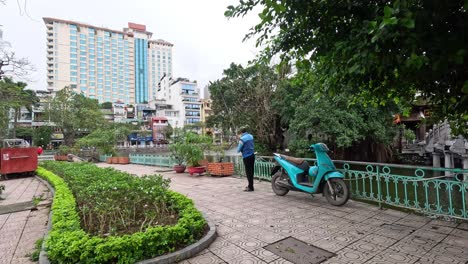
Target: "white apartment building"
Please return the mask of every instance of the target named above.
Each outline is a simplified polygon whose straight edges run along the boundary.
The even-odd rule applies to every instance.
[[[121,30],[115,30],[67,20],[43,17],[46,26],[47,50],[47,88],[54,92],[69,86],[88,97],[98,99],[100,103],[120,101],[129,104],[143,103],[147,102],[153,97],[157,81],[165,74],[172,77],[172,44],[163,40],[151,40],[153,33],[146,30],[146,26],[128,22],[128,27]]]
[[[167,118],[170,125],[175,128],[180,128],[186,125],[193,124],[201,122],[201,104],[199,89],[196,81],[192,81],[182,78],[173,79],[168,76],[163,76],[159,85],[159,89],[156,93],[155,100],[151,100],[150,105],[156,107],[156,115]]]

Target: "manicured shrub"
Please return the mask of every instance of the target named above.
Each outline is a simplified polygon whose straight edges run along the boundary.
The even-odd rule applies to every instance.
[[[169,182],[158,176],[150,176],[139,178],[124,173],[109,169],[101,169],[91,164],[85,164],[48,162],[43,165],[56,173],[41,168],[37,170],[38,175],[52,184],[56,191],[52,208],[52,228],[46,240],[46,246],[50,261],[58,263],[133,263],[139,260],[150,258],[174,251],[179,248],[194,242],[202,236],[206,227],[206,223],[200,212],[194,206],[191,200],[182,195],[167,189]],[[81,228],[88,219],[80,222],[80,217],[93,217],[92,221],[100,219],[97,213],[105,213],[107,221],[116,215],[138,214],[140,218],[131,216],[120,221],[131,223],[126,226],[122,223],[108,226],[101,228],[101,224],[87,224],[91,233],[87,232]],[[130,210],[120,203],[136,207],[139,202],[141,207],[130,212],[120,212],[117,210]],[[157,214],[166,220],[167,224],[161,225],[159,220],[152,219]],[[104,212],[106,207],[114,213]],[[137,199],[135,203],[129,199]],[[99,203],[97,207],[90,206]],[[63,179],[57,175],[63,175]]]

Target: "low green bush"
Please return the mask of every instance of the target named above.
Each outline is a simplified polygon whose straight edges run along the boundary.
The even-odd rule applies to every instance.
[[[133,263],[139,260],[146,259],[168,253],[194,242],[202,236],[206,226],[206,222],[199,211],[195,208],[191,200],[180,194],[163,188],[158,190],[163,190],[167,210],[178,216],[174,224],[162,225],[158,222],[154,222],[143,230],[128,234],[121,235],[103,234],[95,230],[97,235],[93,235],[82,229],[78,205],[72,192],[74,190],[76,196],[85,197],[92,200],[87,203],[95,203],[92,196],[100,191],[105,196],[111,193],[103,187],[110,188],[116,186],[110,185],[101,185],[101,181],[108,179],[112,183],[120,182],[119,188],[127,184],[130,189],[139,185],[133,185],[133,180],[144,182],[139,186],[149,193],[146,187],[158,181],[161,186],[167,183],[160,179],[148,177],[140,179],[118,171],[98,168],[90,164],[63,164],[58,165],[54,162],[48,162],[43,165],[60,175],[64,174],[64,179],[41,167],[37,170],[37,174],[53,185],[55,189],[54,201],[52,207],[52,228],[46,240],[46,248],[50,260],[55,263]],[[141,193],[138,189],[128,192],[129,189],[113,190],[127,198],[132,196],[131,192]],[[109,199],[109,208],[115,205],[117,194],[110,194],[114,197]],[[103,203],[105,198],[95,198]],[[154,193],[147,197],[156,197]],[[100,210],[106,207],[101,204]],[[90,186],[80,190],[85,185]],[[145,213],[139,215],[144,217]]]
[[[91,234],[101,236],[132,233],[143,230],[156,224],[161,225],[170,225],[177,222],[177,214],[168,195],[168,191],[170,180],[165,179],[160,175],[144,176],[140,178],[109,168],[99,168],[89,163],[68,163],[62,164],[54,162],[45,162],[43,166],[59,175],[67,182],[75,198],[83,229]]]

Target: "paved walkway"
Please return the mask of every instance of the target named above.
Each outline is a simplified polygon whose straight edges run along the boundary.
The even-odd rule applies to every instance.
[[[468,223],[460,224],[437,220],[393,210],[380,210],[375,206],[353,201],[342,207],[331,206],[319,195],[313,198],[305,193],[291,192],[283,197],[274,195],[268,182],[255,182],[255,192],[247,193],[242,191],[246,184],[246,180],[232,177],[218,178],[204,176],[191,178],[188,174],[177,174],[168,172],[160,174],[172,179],[171,188],[186,195],[195,201],[197,207],[216,223],[219,236],[211,246],[195,257],[181,262],[185,264],[234,263],[291,263],[262,248],[266,245],[291,236],[307,243],[334,252],[336,256],[323,263],[448,263],[453,264],[468,263]],[[98,164],[103,167],[109,166],[138,175],[153,174],[162,168],[137,165],[120,165]]]
[[[17,203],[32,201],[34,196],[38,197],[42,195],[44,201],[40,203],[37,210],[30,210],[13,213],[4,214],[0,215],[0,264],[6,264],[33,263],[28,256],[34,251],[35,242],[39,239],[43,237],[46,230],[48,220],[49,208],[47,205],[51,203],[51,194],[46,186],[33,177],[23,178],[12,179],[0,182],[7,187],[1,196],[6,200],[0,200],[0,207],[6,205],[11,205]]]

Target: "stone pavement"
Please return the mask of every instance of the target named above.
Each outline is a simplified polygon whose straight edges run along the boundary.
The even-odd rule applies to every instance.
[[[311,196],[303,193],[290,192],[284,197],[277,196],[272,192],[270,182],[255,182],[255,192],[242,192],[247,180],[233,177],[218,178],[205,176],[191,177],[187,174],[177,174],[170,172],[163,172],[164,177],[171,178],[171,189],[184,194],[195,201],[197,207],[216,223],[218,238],[208,248],[195,257],[182,262],[183,264],[236,263],[292,263],[262,248],[267,245],[291,236],[307,243],[337,254],[324,263],[449,263],[453,264],[468,263],[468,224],[437,220],[393,210],[380,210],[375,206],[350,200],[344,207],[336,207],[329,205],[321,195]],[[138,175],[149,174],[168,169],[138,165],[113,165],[100,163],[99,166],[106,167],[110,166]]]
[[[40,203],[37,210],[30,210],[0,215],[0,264],[34,263],[29,259],[29,255],[34,251],[35,242],[39,239],[43,237],[47,227],[49,209],[48,205],[51,201],[51,194],[45,185],[33,177],[26,178],[14,178],[0,182],[7,187],[2,195],[5,200],[0,200],[0,206],[9,205],[22,202],[32,201],[34,196],[38,197],[42,195],[44,201]]]

